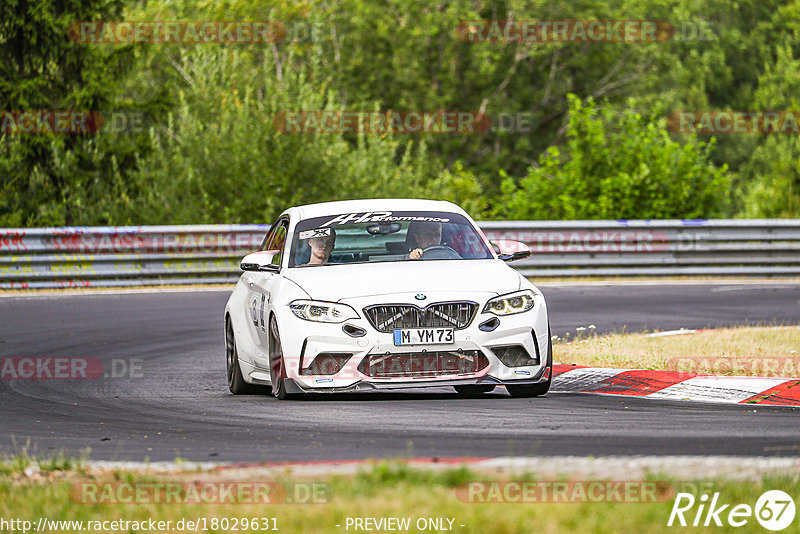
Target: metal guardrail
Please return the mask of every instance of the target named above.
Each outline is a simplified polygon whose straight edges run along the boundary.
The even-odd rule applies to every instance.
[[[494,221],[478,223],[491,241],[524,241],[533,251],[531,258],[510,264],[528,277],[717,275],[764,276],[800,275],[800,220],[777,219],[728,220],[530,221]],[[242,256],[258,248],[269,225],[194,225],[190,226],[94,227],[0,229],[0,289],[200,284],[234,282],[240,273],[238,263]]]
[[[42,228],[26,229],[0,229],[0,289],[23,289],[27,288],[137,286],[160,284],[175,285],[185,284],[226,283],[236,280],[240,271],[238,267],[241,257],[259,247],[270,225],[192,225],[188,226],[97,227]]]
[[[800,219],[726,219],[719,220],[528,221],[486,222],[479,225],[492,241],[513,240],[526,243],[533,250],[531,258],[511,264],[523,274],[532,277],[608,276],[706,276],[788,276],[800,274]]]

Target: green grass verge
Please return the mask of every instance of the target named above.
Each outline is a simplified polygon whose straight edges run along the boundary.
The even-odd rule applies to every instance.
[[[346,528],[348,518],[411,518],[410,532],[417,532],[416,521],[420,518],[448,518],[453,520],[452,531],[457,533],[660,532],[671,530],[666,526],[673,504],[674,493],[662,492],[657,502],[507,503],[465,503],[464,486],[472,481],[490,482],[499,478],[476,473],[462,467],[437,471],[410,467],[404,464],[386,463],[367,468],[352,476],[332,476],[315,479],[313,483],[322,485],[324,498],[314,504],[159,504],[148,502],[133,504],[84,504],[77,495],[76,484],[128,483],[137,484],[173,481],[222,480],[223,473],[143,474],[121,471],[87,475],[79,462],[63,463],[64,470],[53,469],[42,479],[31,479],[22,475],[31,459],[12,458],[5,461],[0,469],[0,518],[36,521],[43,516],[50,520],[105,521],[120,519],[129,521],[170,520],[175,526],[179,520],[205,518],[209,526],[213,518],[270,518],[270,528],[276,525],[280,532],[305,533],[356,532]],[[754,507],[760,495],[766,490],[781,489],[797,500],[800,495],[800,483],[796,476],[767,477],[757,481],[677,481],[654,475],[648,480],[658,481],[659,487],[703,488],[706,493],[720,492],[720,503],[747,504]],[[691,528],[691,532],[764,532],[752,516],[744,527]],[[535,473],[512,478],[516,481],[537,481]],[[285,477],[276,479],[278,484],[289,485],[299,481]],[[233,528],[218,527],[208,532],[234,532]],[[240,528],[237,532],[257,532],[262,529]],[[142,532],[146,530],[127,528],[124,532]],[[686,518],[694,519],[695,507]],[[625,480],[622,474],[612,480]]]

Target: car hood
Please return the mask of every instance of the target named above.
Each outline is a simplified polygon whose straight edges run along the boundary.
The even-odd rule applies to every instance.
[[[447,292],[466,293],[488,293],[501,294],[518,290],[521,286],[520,275],[500,260],[432,260],[336,265],[293,268],[284,271],[286,278],[297,284],[313,299],[334,302],[350,298],[401,293],[443,293]]]

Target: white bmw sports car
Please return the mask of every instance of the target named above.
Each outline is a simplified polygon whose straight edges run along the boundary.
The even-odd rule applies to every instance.
[[[224,317],[228,385],[233,394],[271,390],[278,399],[304,393],[452,386],[461,394],[487,393],[502,384],[514,398],[545,395],[551,384],[552,352],[546,303],[541,292],[505,262],[531,255],[526,245],[514,242],[490,243],[465,211],[450,202],[406,199],[373,199],[323,203],[289,208],[271,226],[258,252],[251,253],[241,261],[242,275],[226,305]]]

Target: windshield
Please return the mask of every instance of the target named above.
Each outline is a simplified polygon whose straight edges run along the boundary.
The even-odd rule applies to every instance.
[[[295,227],[288,267],[298,267],[350,263],[433,260],[460,260],[489,259],[493,257],[483,238],[469,221],[463,216],[455,213],[437,212],[383,212],[349,213],[302,220]]]

